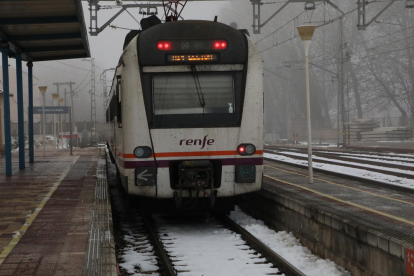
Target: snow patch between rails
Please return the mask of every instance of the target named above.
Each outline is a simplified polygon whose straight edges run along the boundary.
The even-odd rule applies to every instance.
[[[136,276],[140,275],[153,276],[159,276],[158,272],[150,272],[152,271],[156,271],[159,269],[157,265],[157,261],[152,251],[152,246],[148,246],[145,250],[148,251],[146,253],[141,250],[137,252],[138,251],[137,247],[142,247],[142,244],[136,243],[137,236],[130,233],[132,235],[125,235],[124,240],[129,243],[128,247],[124,249],[124,250],[121,256],[123,260],[119,265],[129,273]]]
[[[179,271],[178,275],[199,276],[257,276],[274,275],[278,272],[278,268],[273,268],[271,263],[267,263],[265,258],[261,257],[260,254],[255,255],[255,251],[244,242],[239,235],[224,227],[214,218],[207,216],[198,216],[175,221],[166,220],[162,217],[158,217],[157,221],[159,225],[159,234],[168,252],[172,259],[175,268]]]
[[[310,250],[300,244],[299,240],[295,238],[293,234],[285,231],[277,232],[267,227],[263,221],[254,219],[246,214],[237,207],[236,206],[236,211],[230,213],[230,218],[240,225],[278,254],[308,276],[347,276],[352,275],[343,268],[338,266],[332,261],[322,259],[312,254]]]

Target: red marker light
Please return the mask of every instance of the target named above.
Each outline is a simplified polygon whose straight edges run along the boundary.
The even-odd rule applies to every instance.
[[[243,146],[239,146],[238,149],[239,154],[244,154],[245,150],[245,147]]]
[[[167,51],[171,49],[171,42],[167,41],[159,41],[157,44],[157,48],[162,51]]]
[[[219,41],[215,41],[214,44],[214,49],[217,50],[223,50],[227,49],[227,45],[228,47],[227,41],[223,40],[217,40]]]

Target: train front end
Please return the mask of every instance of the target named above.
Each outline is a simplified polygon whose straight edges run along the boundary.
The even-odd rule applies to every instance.
[[[199,21],[180,21],[166,23],[154,26],[142,32],[125,50],[122,60],[123,64],[122,75],[119,81],[122,85],[123,151],[122,159],[124,180],[128,193],[152,200],[153,206],[160,206],[162,202],[170,202],[173,208],[184,210],[204,206],[216,211],[227,211],[233,209],[235,197],[260,190],[262,182],[263,166],[263,78],[262,61],[254,44],[247,35],[227,25],[215,22]]]

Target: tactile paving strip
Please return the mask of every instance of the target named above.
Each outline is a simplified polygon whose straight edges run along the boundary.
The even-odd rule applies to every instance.
[[[89,276],[112,275],[117,275],[116,270],[116,261],[112,225],[112,215],[109,197],[108,194],[108,187],[106,175],[106,160],[104,156],[98,160],[97,175],[97,180],[95,190],[93,214],[89,233],[86,268],[85,275]]]

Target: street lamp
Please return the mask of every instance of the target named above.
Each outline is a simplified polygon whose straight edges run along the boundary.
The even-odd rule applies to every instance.
[[[56,146],[57,149],[58,147],[58,143],[57,139],[58,140],[56,136],[56,114],[53,114],[53,128],[54,136],[56,140],[55,144]],[[53,102],[53,106],[56,106],[57,104],[57,99],[59,98],[59,94],[57,93],[53,93],[51,94],[52,96]]]
[[[309,180],[309,184],[313,184],[313,178],[312,157],[312,147],[311,143],[312,139],[311,134],[311,120],[310,99],[310,95],[309,72],[309,49],[312,39],[316,27],[311,25],[304,25],[302,26],[298,26],[297,29],[302,40],[305,53],[306,80],[306,94],[307,116],[307,122],[308,158]]]
[[[61,129],[63,128],[62,123],[62,118],[61,114],[59,114],[59,118],[58,122],[59,120],[58,135],[58,143],[59,143],[59,134],[64,131]],[[64,100],[63,98],[59,98],[58,101],[58,107],[63,106]],[[63,133],[62,135],[62,149],[63,147]],[[59,148],[59,144],[58,144],[58,148]]]
[[[39,90],[42,95],[43,99],[43,104],[42,113],[43,121],[42,119],[43,127],[43,155],[46,156],[46,148],[45,131],[45,95],[47,88],[47,86],[38,86]]]

